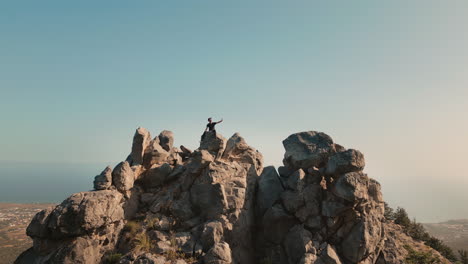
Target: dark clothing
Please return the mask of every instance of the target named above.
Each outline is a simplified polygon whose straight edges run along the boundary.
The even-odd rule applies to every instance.
[[[201,140],[205,140],[204,139],[207,133],[213,133],[213,134],[216,139],[216,130],[212,129],[214,130],[206,131],[202,134]]]
[[[211,122],[213,123],[208,123],[206,127],[210,130],[208,131],[212,131],[215,130],[215,125],[218,123],[215,122]]]
[[[205,137],[207,132],[213,133],[213,134],[216,139],[216,135],[215,124],[216,126],[217,122],[210,122],[212,123],[208,123],[206,127],[208,128],[208,131],[205,131],[202,136],[201,139],[202,140],[204,140]]]

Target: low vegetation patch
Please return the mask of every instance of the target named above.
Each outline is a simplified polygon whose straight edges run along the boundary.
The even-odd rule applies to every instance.
[[[117,264],[120,260],[122,258],[122,254],[120,253],[110,253],[104,257],[103,263],[106,264]]]
[[[147,233],[145,232],[141,232],[143,233],[138,233],[135,237],[135,249],[145,252],[150,252],[152,248],[152,244],[150,239]]]
[[[400,207],[394,210],[385,203],[385,219],[393,221],[398,225],[402,226],[405,233],[414,239],[422,241],[428,246],[436,250],[443,256],[449,260],[453,263],[457,262],[457,258],[452,249],[445,244],[444,242],[437,238],[432,236],[427,232],[422,224],[417,222],[416,219],[411,220],[408,215],[405,209]],[[419,256],[413,255],[414,259]],[[420,262],[423,263],[432,263],[430,262]],[[419,263],[417,262],[410,262],[413,263]]]
[[[158,225],[160,220],[158,220],[160,219],[156,217],[152,217],[147,219],[147,225],[148,229],[152,230],[157,228]]]
[[[124,231],[126,231],[134,235],[140,230],[141,226],[141,224],[135,221],[129,221],[125,224],[124,229]]]
[[[430,252],[419,252],[410,247],[409,245],[405,245],[404,247],[408,252],[408,254],[405,259],[407,264],[433,264],[440,263],[440,259],[436,257]]]

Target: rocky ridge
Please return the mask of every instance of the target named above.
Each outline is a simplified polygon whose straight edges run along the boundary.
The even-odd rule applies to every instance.
[[[14,263],[125,263],[129,264],[160,263],[252,264],[256,263],[295,264],[368,264],[405,263],[405,245],[414,245],[439,257],[441,263],[450,263],[435,251],[408,237],[394,224],[384,219],[384,204],[379,183],[363,173],[365,162],[363,154],[357,150],[345,148],[337,144],[325,133],[311,131],[292,134],[282,142],[286,150],[282,166],[277,169],[271,166],[263,168],[263,155],[253,148],[237,133],[227,140],[219,134],[207,133],[197,150],[192,151],[183,146],[176,149],[172,132],[164,131],[154,138],[143,127],[135,131],[130,156],[113,168],[107,167],[94,180],[94,191],[73,194],[59,205],[42,211],[34,217],[27,229],[27,233],[34,241],[33,247],[22,253]]]

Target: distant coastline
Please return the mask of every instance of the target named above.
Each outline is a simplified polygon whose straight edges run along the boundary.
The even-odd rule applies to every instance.
[[[108,165],[115,165],[112,163],[92,163],[88,164],[72,163],[50,163],[14,162],[0,161],[0,179],[2,183],[0,186],[0,203],[35,204],[49,203],[54,204],[59,203],[74,193],[91,190],[92,188],[92,179],[104,169]]]

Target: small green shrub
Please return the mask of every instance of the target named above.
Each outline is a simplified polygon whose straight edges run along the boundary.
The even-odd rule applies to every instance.
[[[461,264],[468,264],[468,251],[464,250],[458,250],[459,257],[460,261]]]
[[[269,257],[266,257],[260,260],[260,264],[272,264],[272,261],[271,256],[267,256]]]
[[[388,205],[384,205],[386,206],[386,215],[385,217],[389,220],[394,220],[394,224],[395,223],[403,227],[404,232],[414,239],[422,241],[428,246],[434,249],[450,261],[454,263],[458,260],[457,259],[452,249],[446,245],[443,241],[432,236],[427,232],[422,224],[418,223],[415,219],[411,221],[405,209],[400,207],[395,210],[391,209]]]
[[[120,260],[122,258],[122,254],[118,253],[111,253],[107,255],[106,255],[103,262],[105,264],[117,264]]]
[[[159,222],[159,218],[155,217],[152,217],[147,220],[147,225],[148,229],[153,230],[151,229],[156,229],[157,225],[158,227]]]
[[[433,264],[440,263],[440,262],[439,258],[435,256],[430,252],[420,252],[416,251],[408,245],[403,246],[408,252],[408,254],[405,259],[407,264]]]
[[[126,231],[134,235],[138,232],[141,227],[140,223],[139,223],[135,221],[130,221],[126,223],[124,227],[124,231]]]
[[[395,223],[400,225],[406,229],[411,225],[411,221],[405,209],[400,207],[397,207],[396,211],[394,213],[394,221]]]
[[[385,201],[384,203],[384,215],[385,219],[392,221],[395,220],[395,213],[393,209],[394,208],[391,208]]]
[[[166,251],[164,254],[165,258],[168,260],[172,261],[176,260],[179,256],[179,255],[175,249],[173,249]]]
[[[170,239],[170,246],[174,248],[176,248],[177,244],[177,242],[175,237],[172,233]]]
[[[143,233],[138,233],[135,237],[135,248],[142,251],[147,252],[151,251],[152,247],[152,244],[150,239],[146,232],[141,232]]]
[[[165,251],[163,255],[168,260],[172,262],[178,259],[182,259],[186,262],[190,264],[193,263],[197,263],[197,259],[193,256],[187,256],[184,252],[183,253],[181,248],[177,247],[177,241],[175,236],[173,232],[172,234],[171,232],[169,241],[170,245],[170,250]]]

